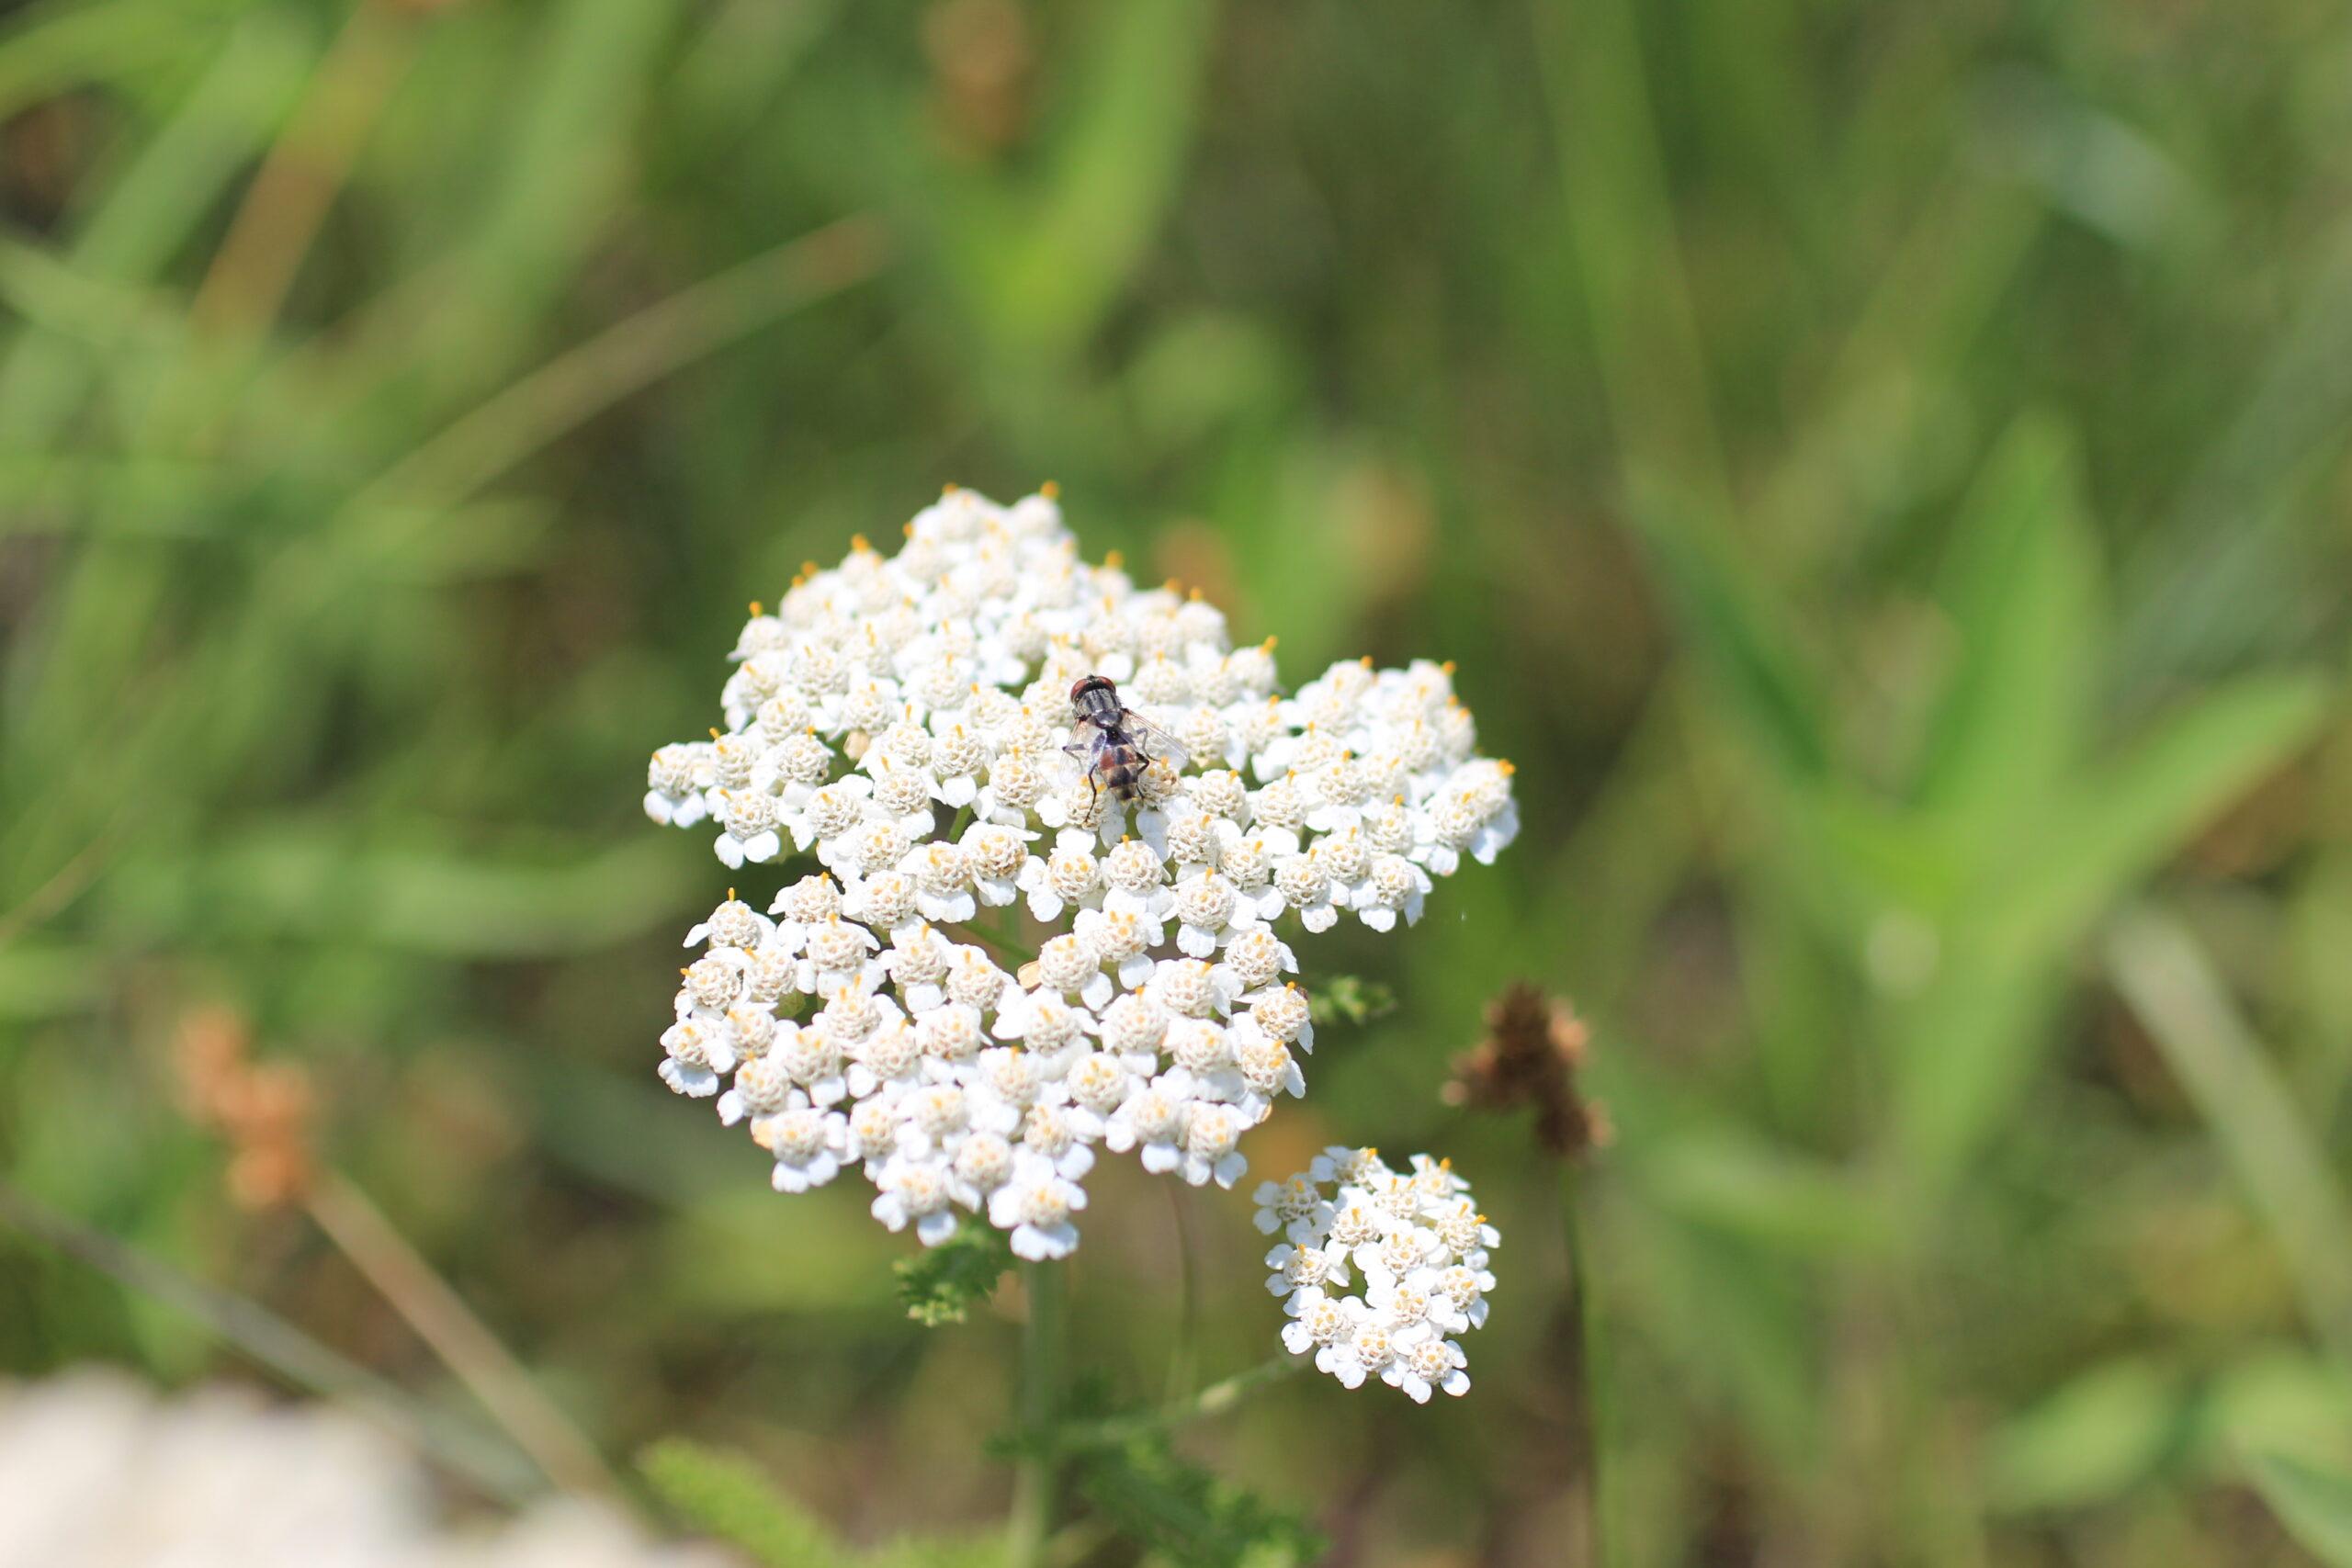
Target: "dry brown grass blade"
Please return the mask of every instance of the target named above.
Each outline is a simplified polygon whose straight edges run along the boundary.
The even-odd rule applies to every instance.
[[[406,1241],[368,1198],[346,1179],[330,1170],[313,1185],[305,1206],[313,1220],[553,1481],[568,1491],[618,1499],[625,1495],[616,1479],[578,1427],[547,1396],[528,1371],[430,1265]]]

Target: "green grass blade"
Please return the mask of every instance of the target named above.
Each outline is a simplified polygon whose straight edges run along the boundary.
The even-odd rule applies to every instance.
[[[1829,772],[1829,742],[1818,683],[1802,659],[1785,611],[1769,596],[1759,574],[1740,557],[1728,535],[1695,507],[1689,492],[1649,485],[1634,496],[1634,512],[1649,563],[1690,657],[1745,736],[1787,784],[1812,786],[1821,784]]]
[[[2216,687],[2165,716],[2114,760],[2080,777],[2052,802],[2038,827],[2020,836],[2003,869],[2004,885],[1986,887],[1979,914],[1994,947],[2012,955],[2064,952],[2128,888],[2171,856],[2215,814],[2290,758],[2316,734],[2326,711],[2327,687],[2313,675],[2292,672],[2248,677]]]
[[[2352,1477],[2282,1455],[2251,1455],[2245,1462],[2249,1478],[2296,1541],[2331,1568],[2352,1568]]]
[[[991,279],[991,323],[1012,345],[1054,359],[1076,351],[1130,281],[1176,194],[1197,115],[1197,78],[1213,36],[1216,8],[1206,0],[1136,0],[1095,15],[1101,32],[1078,79],[1083,95],[1057,140],[1053,165],[1034,203],[1020,202],[1012,232],[966,236],[969,261]]]
[[[2014,423],[1985,464],[1955,526],[1946,602],[1961,640],[1960,657],[1929,733],[1917,795],[1924,806],[1960,812],[1982,829],[2013,826],[2017,814],[2059,781],[2080,741],[2098,635],[2096,543],[2084,505],[2078,459],[2070,432],[2052,418],[2026,415]]]
[[[2227,994],[2198,943],[2180,924],[2145,907],[2120,918],[2108,938],[2105,956],[2116,984],[2188,1094],[2290,1268],[2311,1325],[2352,1364],[2352,1212],[2320,1144],[2298,1108],[2289,1086]]]
[[[21,10],[0,39],[0,117],[12,117],[28,107],[79,86],[183,58],[204,34],[217,30],[229,17],[254,8],[253,0],[118,0],[110,4],[90,5],[53,0]]]

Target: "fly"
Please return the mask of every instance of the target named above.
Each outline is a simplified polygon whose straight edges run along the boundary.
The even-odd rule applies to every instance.
[[[1072,684],[1069,696],[1076,717],[1070,743],[1063,749],[1084,771],[1091,792],[1106,791],[1124,804],[1136,800],[1141,775],[1155,761],[1165,761],[1172,768],[1182,768],[1187,756],[1184,747],[1172,736],[1121,703],[1114,681],[1099,674],[1090,674]]]

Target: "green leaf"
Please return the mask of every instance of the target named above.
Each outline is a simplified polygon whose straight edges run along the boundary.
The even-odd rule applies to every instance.
[[[71,276],[40,266],[40,254],[20,247],[10,270],[20,285],[40,290],[46,316],[86,321],[110,285],[142,285],[156,276],[212,210],[223,189],[245,168],[309,73],[310,55],[286,17],[266,12],[246,17],[219,46],[171,118],[121,171],[59,261]],[[95,370],[142,386],[157,372],[151,357],[91,359],[82,343],[35,332],[17,336],[0,368],[0,443],[14,450],[46,450],[74,412]]]
[[[975,1223],[963,1224],[946,1242],[893,1264],[899,1294],[910,1316],[930,1327],[963,1320],[970,1307],[986,1303],[1013,1261],[1006,1235],[993,1225]]]
[[[140,884],[112,886],[113,906],[132,927],[164,929],[203,919],[220,931],[261,934],[334,934],[403,951],[448,956],[514,958],[601,949],[640,931],[692,901],[697,873],[673,844],[646,838],[594,854],[542,855],[526,862],[427,849],[368,851],[340,840],[325,822],[301,822],[258,829],[198,854],[155,862]]]
[[[1996,1430],[1988,1458],[1987,1494],[1996,1507],[2014,1511],[2074,1507],[2109,1500],[2152,1475],[2179,1445],[2187,1427],[2188,1402],[2183,1380],[2173,1368],[2136,1357],[2095,1366]]]
[[[1070,354],[1090,336],[1141,263],[1179,187],[1198,108],[1197,79],[1215,30],[1215,7],[1200,0],[1137,0],[1097,12],[1082,65],[1068,77],[1082,93],[1054,143],[1046,175],[1035,192],[1017,195],[1001,186],[972,191],[959,209],[967,221],[948,254],[983,300],[986,327],[1012,348],[1054,356]]]
[[[869,1199],[839,1185],[782,1201],[764,1179],[766,1158],[756,1146],[690,1151],[691,1143],[709,1144],[707,1126],[676,1115],[677,1106],[648,1105],[633,1096],[628,1109],[661,1119],[634,1153],[605,1150],[596,1156],[622,1183],[650,1190],[663,1179],[707,1184],[664,1230],[658,1257],[667,1302],[688,1314],[740,1319],[780,1314],[857,1314],[888,1321],[894,1299],[888,1268],[899,1260],[899,1243],[870,1218]],[[566,1163],[587,1166],[575,1151],[594,1132],[568,1129],[561,1134]],[[673,1156],[692,1152],[691,1161],[673,1167]]]
[[[469,232],[456,249],[412,355],[448,385],[481,387],[515,360],[552,299],[560,296],[606,221],[628,177],[629,142],[648,80],[647,59],[658,55],[682,8],[666,0],[567,0],[541,9],[528,70],[514,82],[500,134],[484,151],[483,197]]]
[[[99,1006],[106,995],[107,955],[95,946],[16,942],[0,946],[0,1021],[73,1014]]]
[[[2215,1375],[2206,1389],[2199,1409],[2198,1455],[2208,1471],[2235,1477],[2247,1452],[2290,1455],[2324,1467],[2352,1462],[2352,1385],[2331,1356],[2297,1342],[2248,1347]]]
[[[1002,1562],[1005,1549],[1000,1535],[988,1531],[957,1536],[908,1535],[861,1551],[841,1540],[824,1520],[774,1484],[757,1462],[741,1453],[671,1436],[651,1445],[639,1456],[639,1466],[653,1492],[678,1519],[707,1535],[734,1546],[763,1568],[979,1568]]]
[[[1542,7],[1534,13],[1534,41],[1556,141],[1562,197],[1594,354],[1638,512],[1643,472],[1675,475],[1720,498],[1724,493],[1720,442],[1714,431],[1708,358],[1684,262],[1661,124],[1647,88],[1642,34],[1645,8],[1625,0]]]
[[[1904,1002],[1900,1021],[1889,1032],[1902,1046],[1896,1090],[1898,1135],[1925,1197],[1951,1180],[2017,1104],[2041,1058],[2054,1006],[2063,993],[2064,964],[2103,913],[2174,855],[2216,813],[2309,741],[2324,714],[2324,686],[2314,676],[2249,676],[2189,702],[2114,761],[2077,777],[2001,858],[1990,858],[1946,923],[1931,985]]]
[[[1864,933],[1893,907],[1925,917],[1950,907],[1961,879],[1959,860],[1949,842],[1919,814],[1892,806],[1881,797],[1839,784],[1796,799],[1779,819],[1785,837],[1774,847],[1792,880],[1816,880],[1835,891],[1841,902],[1841,929]]]
[[[1737,1130],[1721,1129],[1682,1134],[1640,1159],[1640,1174],[1645,1190],[1657,1203],[1686,1219],[1710,1224],[1792,1253],[1864,1253],[1881,1248],[1889,1237],[1888,1216],[1879,1203],[1842,1168]]]
[[[2042,950],[1992,961],[1978,950],[1944,953],[1930,986],[1893,1010],[1886,1033],[1899,1050],[1895,1082],[1894,1134],[1916,1188],[1905,1198],[1931,1207],[1961,1176],[1970,1158],[1996,1135],[2034,1081],[2048,1049],[2052,1017],[2063,996],[2065,971],[2059,953]]]
[[[1772,1461],[1796,1464],[1819,1452],[1828,1420],[1818,1392],[1819,1302],[1806,1271],[1795,1261],[1714,1224],[1653,1223],[1641,1227],[1643,1241],[1623,1280],[1605,1282],[1611,1297],[1634,1302],[1644,1330],[1708,1407],[1727,1410]]]
[[[13,238],[0,239],[0,303],[27,322],[99,351],[110,350],[144,314],[162,323],[165,319],[158,302],[142,289],[127,286],[75,258],[63,257],[47,246]]]
[[[1645,484],[1633,496],[1633,506],[1652,570],[1682,640],[1717,697],[1737,720],[1751,743],[1791,782],[1819,783],[1829,773],[1829,751],[1820,694],[1798,651],[1786,608],[1775,600],[1758,572],[1743,559],[1711,511],[1666,484]]]
[[[1319,1025],[1340,1021],[1357,1025],[1394,1013],[1398,1004],[1393,987],[1385,983],[1341,974],[1320,981],[1310,998],[1311,1021]]]
[[[833,1568],[851,1560],[823,1521],[775,1487],[760,1468],[746,1456],[673,1437],[655,1442],[639,1456],[639,1467],[652,1490],[672,1511],[691,1527],[737,1547],[766,1568]]]
[[[1293,1515],[1175,1455],[1163,1438],[1154,1438],[1090,1453],[1076,1465],[1078,1491],[1122,1535],[1179,1568],[1280,1568],[1318,1561],[1327,1544],[1321,1536]]]
[[[42,99],[87,83],[104,81],[148,68],[154,63],[183,60],[243,8],[237,0],[181,0],[159,6],[152,0],[117,0],[96,5],[60,1],[18,10],[0,38],[0,117],[13,117]]]
[[[2328,688],[2317,675],[2294,672],[2247,676],[2208,692],[2166,716],[2120,757],[2079,779],[2050,807],[2039,829],[2023,837],[1999,875],[1984,889],[1986,922],[2000,951],[2016,955],[2065,951],[2117,897],[2175,854],[2209,819],[2312,739],[2324,715]]]
[[[1917,792],[1922,804],[1996,818],[2025,803],[2063,775],[2081,724],[2098,616],[2095,543],[2084,502],[2076,446],[2067,429],[2053,421],[2028,414],[2015,423],[1987,462],[1959,517],[1951,547],[1945,600],[1962,639],[1959,659],[1928,737]]]
[[[2284,1455],[2251,1453],[2246,1460],[2249,1477],[2292,1538],[2332,1568],[2352,1568],[2352,1476]]]

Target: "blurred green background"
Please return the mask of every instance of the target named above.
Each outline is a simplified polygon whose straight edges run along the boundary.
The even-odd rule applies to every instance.
[[[1554,1177],[1518,1122],[1465,1119],[1436,1096],[1485,999],[1519,976],[1569,995],[1597,1031],[1593,1081],[1620,1134],[1585,1182],[1612,1410],[1603,1445],[1619,1564],[2309,1564],[2260,1495],[2352,1472],[2352,1229],[2344,1195],[2352,1068],[2352,738],[2340,702],[2352,480],[2352,16],[2312,0],[1549,0],[1531,6],[1402,0],[50,0],[0,22],[0,1162],[20,1188],[281,1314],[394,1382],[455,1401],[438,1362],[303,1216],[232,1203],[221,1142],[182,1111],[171,1047],[191,1009],[225,1005],[316,1085],[320,1154],[369,1194],[613,1457],[672,1432],[742,1447],[854,1539],[995,1517],[1014,1325],[908,1323],[861,1182],[781,1200],[757,1150],[652,1077],[682,931],[727,886],[703,835],[657,832],[637,808],[645,753],[707,726],[742,607],[959,481],[1007,499],[1055,479],[1087,551],[1204,586],[1301,681],[1332,657],[1453,658],[1488,751],[1515,759],[1528,829],[1498,865],[1446,883],[1419,927],[1338,964],[1394,979],[1397,1011],[1321,1037],[1309,1091],[1244,1145],[1265,1176],[1333,1139],[1452,1154],[1506,1235],[1471,1396],[1428,1409],[1308,1378],[1187,1438],[1227,1475],[1321,1523],[1342,1563],[1577,1562],[1585,1526]],[[246,1365],[185,1318],[0,1230],[0,1369],[23,1376],[102,1357],[176,1382]],[[1178,1231],[1160,1185],[1106,1161],[1074,1278],[1078,1338],[1122,1394],[1157,1393],[1173,1331]],[[1258,1361],[1277,1327],[1245,1201],[1187,1192],[1207,1376]]]

